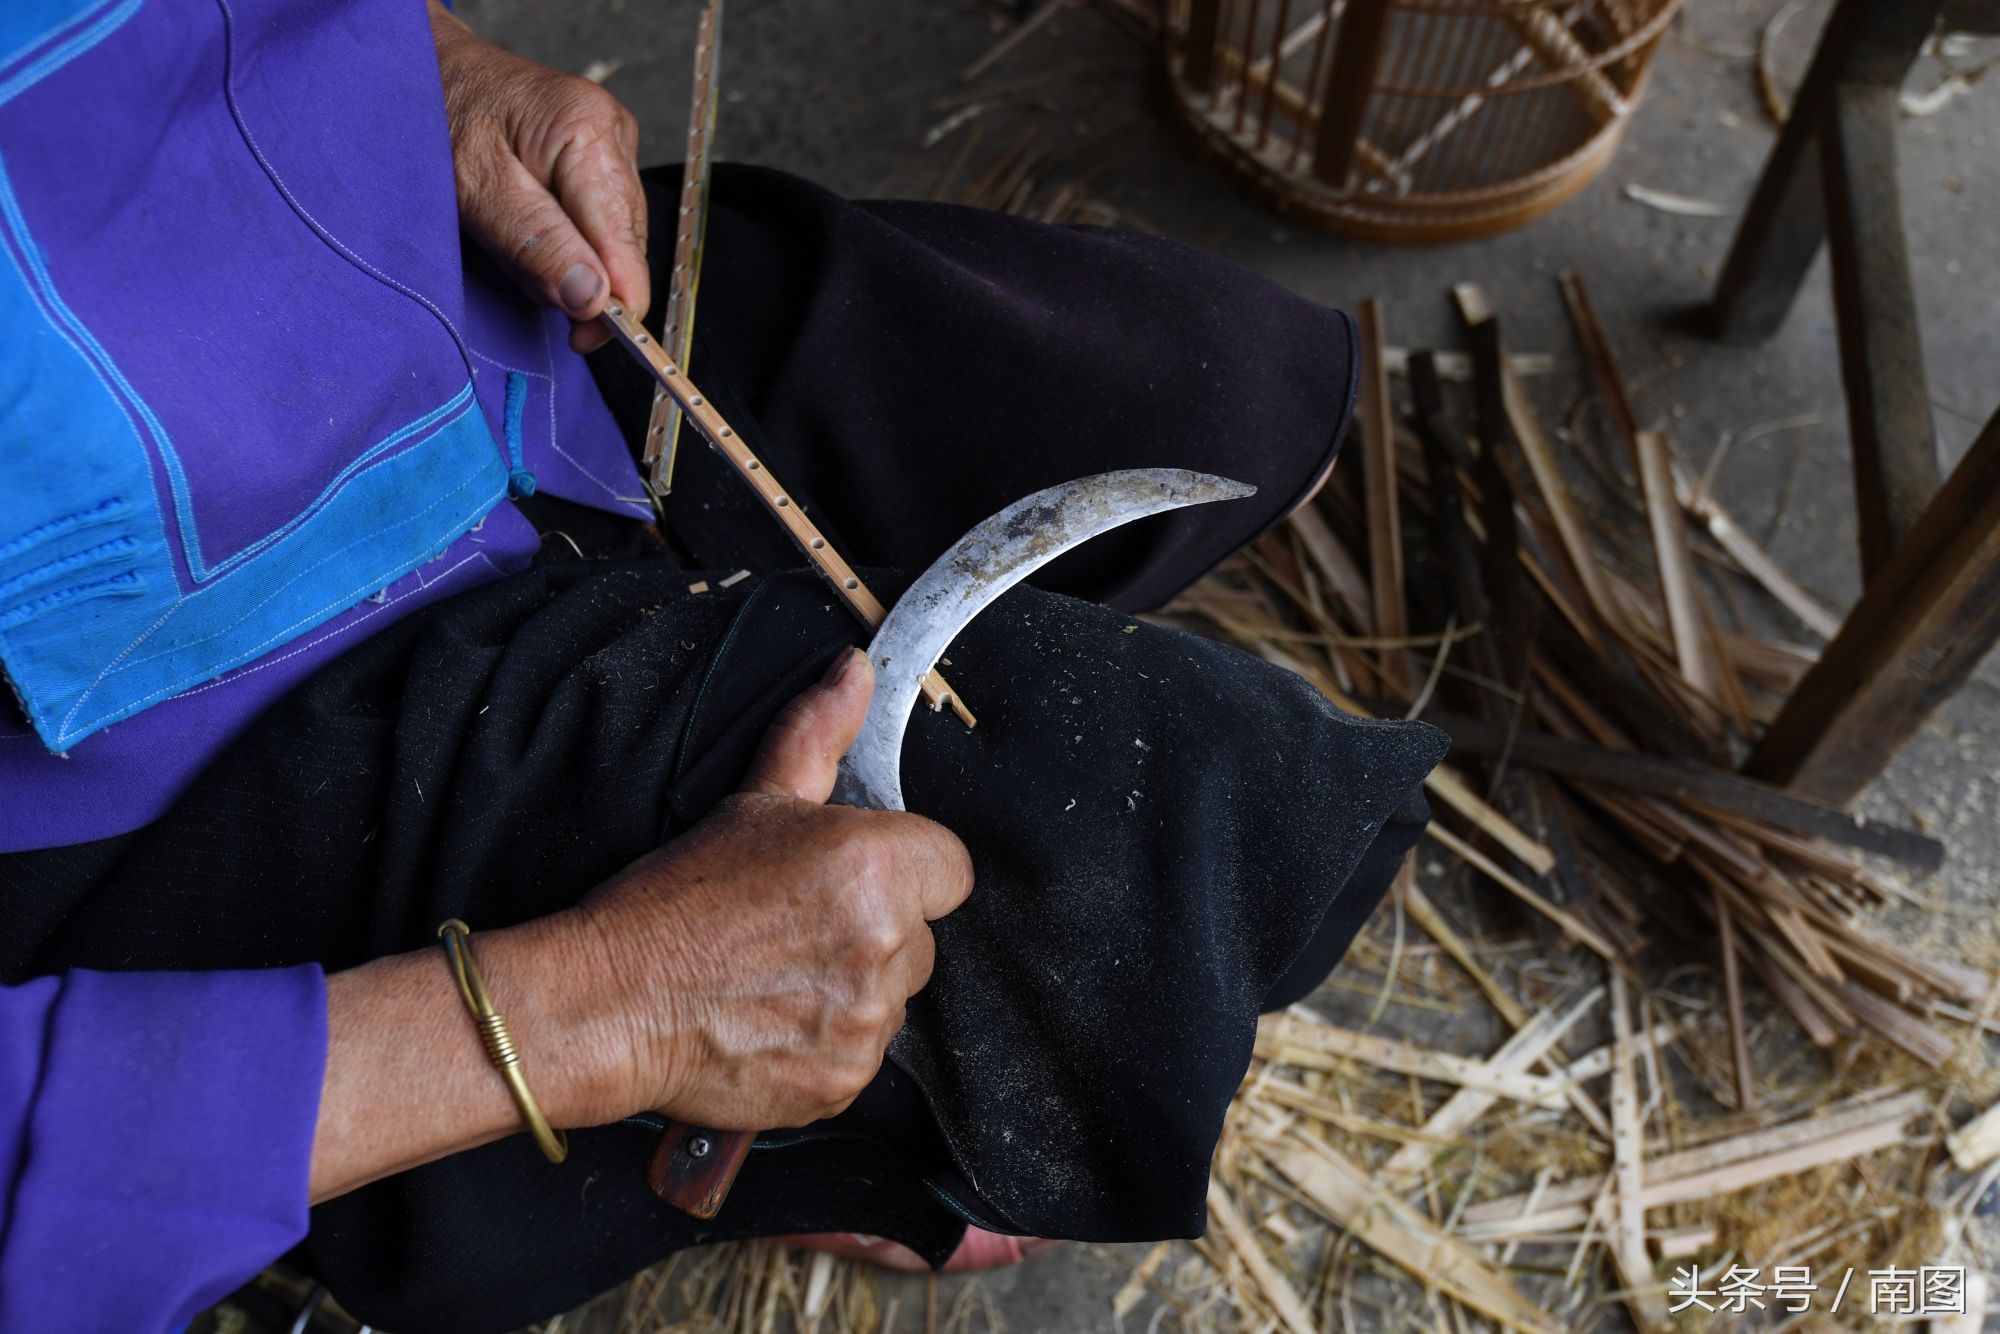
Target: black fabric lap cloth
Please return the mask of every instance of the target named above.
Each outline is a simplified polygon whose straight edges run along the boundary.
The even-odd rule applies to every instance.
[[[762,1136],[719,1218],[699,1224],[653,1199],[642,1176],[658,1130],[632,1123],[578,1131],[560,1168],[521,1135],[390,1178],[319,1207],[297,1259],[374,1326],[452,1334],[514,1329],[573,1305],[677,1248],[733,1238],[820,1230],[888,1235],[941,1262],[969,1222],[1023,1234],[1113,1240],[1199,1235],[1210,1154],[1261,1010],[1299,999],[1337,962],[1428,819],[1419,785],[1445,747],[1433,728],[1343,718],[1304,682],[1241,653],[1105,609],[1155,606],[1273,523],[1325,473],[1347,418],[1355,351],[1347,320],[1184,246],[1102,229],[1055,228],[943,206],[850,204],[777,172],[719,168],[693,376],[886,599],[970,525],[1033,489],[1113,467],[1182,466],[1255,482],[1258,497],[1150,519],[1103,538],[990,609],[951,649],[952,677],[981,715],[978,729],[920,710],[902,761],[909,806],[950,826],[972,850],[978,888],[937,930],[938,966],[876,1080],[850,1112],[813,1128]],[[774,712],[861,632],[715,455],[689,435],[666,520],[680,563],[600,517],[540,496],[524,510],[602,560],[555,560],[427,610],[360,645],[273,709],[156,825],[103,843],[0,857],[0,982],[66,969],[237,969],[315,961],[332,970],[434,943],[445,916],[490,929],[557,911],[694,822],[736,784]],[[652,385],[614,348],[592,361],[613,413],[636,442]],[[647,175],[655,215],[673,215],[673,173]]]
[[[359,1317],[388,1328],[505,1329],[565,1308],[673,1249],[715,1239],[806,1230],[862,1231],[901,1239],[937,1259],[951,1249],[964,1217],[1031,1234],[1106,1240],[1199,1235],[1209,1157],[1230,1095],[1247,1066],[1256,1013],[1346,894],[1380,895],[1351,876],[1383,832],[1404,846],[1422,822],[1418,785],[1445,748],[1435,729],[1343,717],[1300,679],[1229,648],[1038,590],[1017,589],[976,622],[953,649],[954,679],[982,708],[979,728],[920,711],[902,765],[910,807],[953,827],[973,853],[977,888],[966,905],[937,925],[938,966],[860,1114],[759,1147],[716,1222],[699,1225],[655,1201],[642,1180],[653,1133],[629,1124],[574,1133],[572,1162],[551,1168],[521,1136],[410,1171],[319,1207],[302,1258]],[[453,600],[365,643],[282,704],[205,776],[168,820],[126,840],[35,949],[5,948],[10,979],[68,968],[224,968],[318,961],[330,969],[434,944],[436,922],[451,915],[491,928],[555,912],[695,819],[736,783],[765,724],[858,630],[816,579],[799,571],[700,596],[668,562],[549,565]]]
[[[1045,224],[959,205],[848,201],[780,171],[718,164],[690,374],[729,419],[755,422],[746,438],[852,563],[919,571],[975,523],[1026,493],[1100,471],[1171,466],[1221,474],[1259,487],[1253,499],[1152,517],[1106,535],[1037,574],[1036,585],[1131,611],[1153,609],[1284,517],[1326,474],[1348,421],[1359,362],[1349,316],[1301,299],[1244,268],[1170,240],[1123,229]],[[782,534],[712,451],[685,429],[667,519],[697,564],[765,570],[798,563]],[[622,350],[606,350],[592,364],[629,437],[642,434],[652,383]],[[675,216],[679,172],[645,173],[652,215]]]

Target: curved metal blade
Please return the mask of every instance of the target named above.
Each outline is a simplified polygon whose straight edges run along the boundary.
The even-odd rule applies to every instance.
[[[1254,495],[1256,487],[1213,475],[1175,469],[1140,469],[1105,473],[1045,489],[1012,504],[972,529],[917,579],[890,610],[868,649],[877,675],[868,713],[857,739],[842,760],[834,799],[847,805],[904,810],[900,779],[900,754],[911,710],[920,692],[921,681],[967,624],[1001,595],[1044,564],[1094,536],[1146,516],[1188,506]]]

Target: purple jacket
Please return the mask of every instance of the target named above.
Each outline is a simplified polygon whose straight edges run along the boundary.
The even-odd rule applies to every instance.
[[[351,644],[418,607],[525,565],[538,539],[505,498],[535,489],[636,517],[648,514],[638,477],[558,315],[533,308],[459,239],[447,127],[426,14],[420,0],[5,0],[0,5],[0,660],[12,697],[0,706],[0,853],[126,833],[154,819],[267,704]],[[67,975],[0,991],[0,1328],[168,1328],[242,1281],[303,1234],[306,1172],[325,1053],[323,979],[310,969],[238,974]]]

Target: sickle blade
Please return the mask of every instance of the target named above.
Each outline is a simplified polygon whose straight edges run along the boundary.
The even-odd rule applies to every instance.
[[[923,679],[962,630],[987,606],[1043,565],[1097,535],[1137,519],[1183,507],[1254,495],[1256,487],[1212,475],[1174,469],[1140,469],[1105,473],[1052,487],[1021,499],[974,528],[925,571],[891,609],[868,649],[877,675],[868,713],[857,739],[842,760],[834,799],[848,805],[903,810],[899,759],[907,725]]]

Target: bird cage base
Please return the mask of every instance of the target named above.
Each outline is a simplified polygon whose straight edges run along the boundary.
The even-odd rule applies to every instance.
[[[1652,55],[1683,0],[1307,0],[1167,0],[1166,72],[1178,113],[1204,149],[1261,199],[1289,217],[1346,236],[1387,243],[1447,243],[1481,238],[1522,226],[1577,194],[1611,161],[1644,91]]]
[[[1332,188],[1303,169],[1286,169],[1241,140],[1175,81],[1173,103],[1203,152],[1238,180],[1254,199],[1290,220],[1350,239],[1383,244],[1447,244],[1485,238],[1521,227],[1558,207],[1590,184],[1614,157],[1630,117],[1617,119],[1562,160],[1534,174],[1494,188],[1444,193],[1390,194]]]

